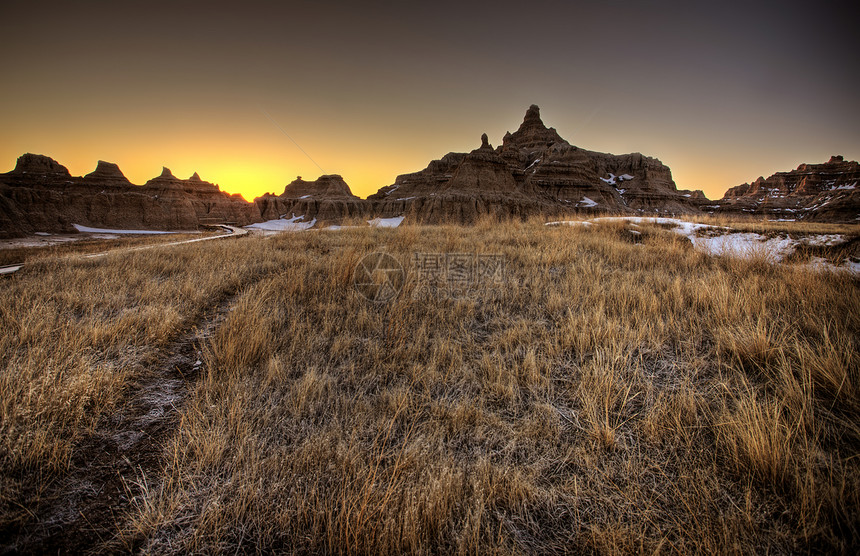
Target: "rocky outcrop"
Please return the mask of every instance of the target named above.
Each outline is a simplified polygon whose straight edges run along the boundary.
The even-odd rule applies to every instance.
[[[678,191],[668,168],[658,160],[638,154],[616,155],[588,151],[571,145],[543,123],[538,106],[532,104],[517,131],[505,135],[501,146],[494,149],[483,134],[481,147],[469,153],[452,153],[432,162],[423,171],[399,176],[392,185],[384,187],[368,198],[374,202],[374,211],[382,216],[406,215],[419,222],[434,222],[450,220],[469,222],[483,215],[506,217],[524,217],[534,214],[556,215],[575,212],[674,213],[697,212],[697,200],[692,193]]]
[[[165,230],[196,230],[200,225],[230,222],[243,225],[259,221],[260,217],[256,207],[239,196],[223,192],[215,185],[201,180],[196,174],[189,180],[176,179],[166,168],[160,176],[141,186],[130,183],[115,164],[100,161],[94,171],[82,177],[72,177],[66,168],[46,156],[27,154],[19,157],[15,170],[0,176],[0,237],[15,237],[39,232],[74,233],[73,223],[92,227]]]
[[[337,222],[349,217],[367,217],[371,215],[371,204],[354,195],[340,174],[324,175],[313,181],[306,181],[299,177],[285,187],[284,192],[279,195],[269,194],[256,198],[254,202],[263,221],[302,215],[308,221],[315,219],[321,222]]]
[[[707,212],[761,215],[771,219],[840,222],[857,222],[860,218],[860,164],[855,161],[845,161],[842,156],[833,156],[824,164],[801,164],[794,170],[777,173],[767,178],[760,177],[751,183],[746,183],[729,189],[723,198],[703,207]]]

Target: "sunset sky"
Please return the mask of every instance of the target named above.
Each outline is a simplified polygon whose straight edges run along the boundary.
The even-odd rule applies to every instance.
[[[297,175],[312,180],[322,173],[339,173],[362,198],[393,181],[398,174],[416,171],[448,152],[476,149],[485,131],[495,147],[507,130],[515,131],[530,103],[539,104],[544,122],[575,146],[615,154],[639,151],[669,164],[679,189],[703,189],[710,198],[720,198],[728,187],[840,153],[852,161],[860,158],[860,45],[851,2],[552,2],[548,1],[434,2],[210,2],[24,2],[4,0],[0,6],[4,30],[0,39],[0,172],[9,171],[23,152],[51,155],[77,176],[93,171],[99,159],[116,162],[132,182],[141,184],[167,166],[180,178],[199,172],[201,177],[249,199],[268,191],[279,193]]]

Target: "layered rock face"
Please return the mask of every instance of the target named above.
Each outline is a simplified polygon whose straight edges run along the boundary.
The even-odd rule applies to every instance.
[[[554,129],[545,127],[536,104],[528,109],[518,131],[505,134],[502,145],[493,150],[484,134],[481,147],[469,153],[451,153],[433,162],[423,171],[399,176],[393,185],[385,187],[368,199],[374,201],[374,211],[382,216],[405,214],[420,222],[432,222],[452,220],[469,222],[485,214],[507,217],[525,217],[533,214],[558,215],[572,212],[669,213],[697,212],[697,194],[678,191],[672,179],[670,170],[658,160],[637,153],[619,156],[589,151],[570,145]]]
[[[860,218],[860,164],[855,161],[845,161],[842,156],[832,156],[828,162],[821,164],[802,164],[795,170],[777,173],[766,179],[760,176],[756,181],[728,189],[723,199],[702,207],[706,210],[713,212],[763,215],[773,219],[822,221],[831,222],[857,222]]]
[[[280,218],[303,215],[306,221],[314,219],[323,222],[335,222],[350,217],[365,217],[371,214],[371,204],[354,195],[347,184],[339,174],[324,175],[313,181],[306,181],[299,177],[285,187],[284,192],[280,195],[269,194],[256,198],[254,202],[263,220],[272,220]]]
[[[242,225],[259,221],[259,214],[254,205],[237,196],[221,192],[216,185],[201,180],[196,174],[189,180],[178,180],[167,170],[143,186],[131,184],[115,164],[100,161],[93,172],[82,177],[72,177],[66,168],[49,158],[41,155],[27,154],[19,157],[15,170],[0,176],[0,237],[17,237],[37,232],[70,233],[75,231],[73,224],[96,227],[128,229],[179,230],[196,230],[201,224],[233,222]]]

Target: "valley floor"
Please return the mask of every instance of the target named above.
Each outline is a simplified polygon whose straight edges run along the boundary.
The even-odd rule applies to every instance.
[[[761,249],[739,256],[701,251],[695,243],[713,233],[679,234],[677,222],[594,220],[590,225],[546,226],[540,221],[444,226],[357,227],[237,238],[112,252],[100,257],[31,257],[17,273],[0,278],[0,551],[76,552],[527,553],[857,553],[860,543],[860,281],[849,271],[822,271],[809,264],[820,258],[835,267],[855,257],[857,227],[803,229],[793,223],[736,224],[735,231],[763,237],[842,235],[844,242],[800,241],[778,264]]]

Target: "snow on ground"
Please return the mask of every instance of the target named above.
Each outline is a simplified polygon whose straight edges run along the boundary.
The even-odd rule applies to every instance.
[[[303,222],[304,216],[295,216],[294,213],[290,219],[284,218],[262,222],[245,226],[246,229],[251,229],[267,231],[299,231],[309,229],[317,223],[315,218],[309,222]]]
[[[368,224],[372,227],[387,228],[395,228],[399,226],[403,221],[405,217],[403,216],[397,216],[399,217],[381,218],[375,218],[371,220],[368,220]]]
[[[687,236],[698,250],[714,256],[726,255],[744,258],[755,256],[761,256],[774,262],[778,262],[793,253],[799,242],[790,238],[768,238],[756,233],[727,233],[727,234],[710,237]]]
[[[574,226],[591,227],[593,222],[585,221],[554,221],[552,222],[548,222],[544,225],[549,226],[559,226],[563,225],[570,226]]]
[[[12,266],[0,267],[0,275],[6,274],[10,274],[18,271],[21,267],[22,266],[18,265],[16,266]]]
[[[547,222],[547,226],[569,225],[590,227],[593,222],[602,221],[626,221],[634,225],[638,223],[647,223],[671,225],[671,231],[689,238],[695,249],[713,256],[730,256],[744,258],[760,256],[773,263],[779,262],[794,253],[799,246],[836,246],[848,240],[842,234],[824,234],[794,239],[788,235],[769,238],[757,233],[749,232],[734,232],[729,228],[685,221],[680,219],[661,217],[599,217],[586,221],[567,221]],[[843,265],[837,267],[823,259],[816,258],[809,263],[811,267],[835,270],[844,270],[860,276],[860,263],[846,259]],[[708,230],[708,235],[698,235],[703,230]]]
[[[598,203],[591,199],[587,197],[583,197],[583,198],[578,204],[578,206],[587,207],[585,208],[590,208],[594,207],[598,205]]]
[[[828,234],[822,235],[802,238],[800,242],[805,245],[814,246],[835,246],[846,242],[846,238],[840,234]]]
[[[183,233],[193,233],[191,232],[164,231],[144,230],[134,230],[112,229],[107,229],[88,227],[76,224],[71,224],[78,232],[87,233],[121,234],[160,234]]]

